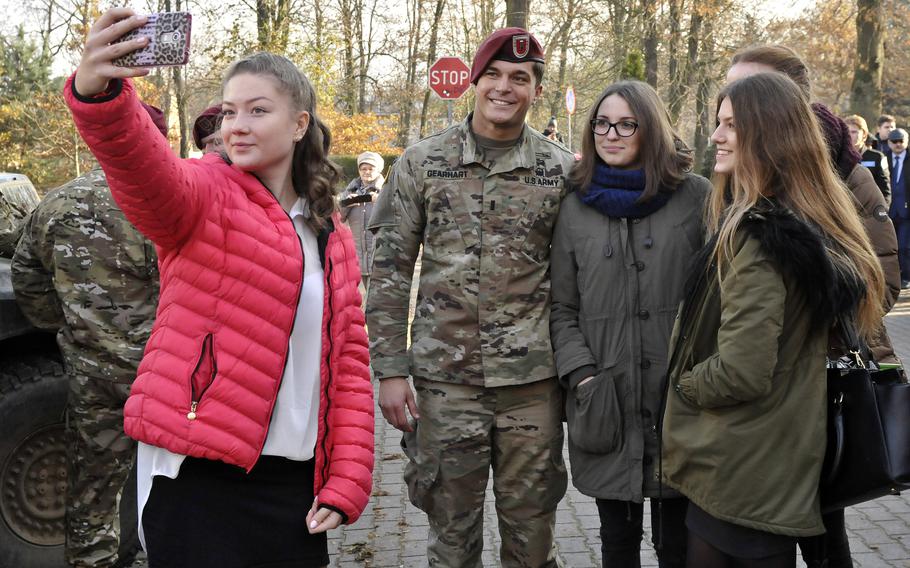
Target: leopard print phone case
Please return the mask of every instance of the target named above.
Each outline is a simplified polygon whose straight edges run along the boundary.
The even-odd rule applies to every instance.
[[[114,60],[113,64],[117,66],[130,67],[168,66],[183,65],[187,63],[189,58],[190,38],[192,16],[189,12],[149,13],[147,23],[121,37],[116,43],[132,40],[141,37],[146,37],[150,40],[147,46]]]

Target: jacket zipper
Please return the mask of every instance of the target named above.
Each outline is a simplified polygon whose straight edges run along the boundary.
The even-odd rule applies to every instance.
[[[190,391],[191,399],[190,410],[186,416],[188,420],[195,420],[197,416],[196,411],[201,398],[213,383],[217,374],[217,363],[214,354],[214,335],[210,333],[205,336],[203,342],[200,357],[190,377]],[[195,389],[195,383],[194,379],[207,354],[211,362],[212,368],[209,380],[206,385],[197,396]]]
[[[275,392],[275,396],[270,406],[263,436],[257,448],[257,462],[262,453],[270,427],[272,416],[287,365],[287,361],[290,349],[290,339],[296,320],[302,290],[305,271],[305,257],[302,242],[292,219],[287,211],[285,211],[276,197],[260,180],[263,187],[272,198],[287,218],[295,235],[300,253],[301,263],[301,277],[297,290],[296,299],[294,305],[294,315],[287,333],[287,337],[288,347],[285,352],[282,366],[282,370],[278,378],[278,383]],[[245,470],[249,473],[255,465],[256,461]]]
[[[329,425],[328,419],[331,401],[329,395],[329,389],[332,379],[331,361],[332,345],[332,340],[331,329],[333,317],[332,301],[333,297],[331,293],[327,293],[328,313],[326,321],[326,334],[329,343],[326,358],[327,379],[324,389],[324,394],[326,402],[325,414],[323,419],[324,423],[324,432],[322,442],[323,461],[322,484],[326,483],[328,476],[328,458],[327,445]],[[333,268],[333,263],[329,257],[326,258],[327,272],[325,280],[327,290],[331,283],[331,275]]]

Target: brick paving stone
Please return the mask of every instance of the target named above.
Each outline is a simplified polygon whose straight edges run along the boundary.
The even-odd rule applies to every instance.
[[[898,543],[881,544],[877,547],[877,551],[883,559],[894,561],[901,560],[910,560],[910,552]]]

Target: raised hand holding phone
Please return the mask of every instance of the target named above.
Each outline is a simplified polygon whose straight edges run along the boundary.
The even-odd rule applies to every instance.
[[[170,66],[183,65],[188,63],[191,33],[192,15],[188,12],[149,13],[146,24],[129,32],[117,42],[127,42],[140,37],[148,37],[148,42],[145,47],[114,60],[114,65],[127,67]]]
[[[96,95],[106,90],[111,79],[146,76],[150,69],[142,67],[121,67],[114,64],[113,60],[147,46],[149,39],[144,37],[118,43],[117,40],[129,32],[144,25],[149,17],[137,14],[130,8],[113,8],[108,10],[95,21],[88,34],[80,63],[77,69],[74,85],[75,89],[80,95],[88,97]]]

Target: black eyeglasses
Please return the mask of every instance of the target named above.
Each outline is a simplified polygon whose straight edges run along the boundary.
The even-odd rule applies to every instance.
[[[594,119],[589,122],[595,135],[607,135],[612,127],[619,137],[629,137],[635,134],[639,125],[635,122],[627,120],[620,121],[616,123],[612,123],[605,119]]]
[[[897,140],[889,140],[890,143],[898,145],[905,144],[906,144],[906,140],[904,139],[901,139]]]

